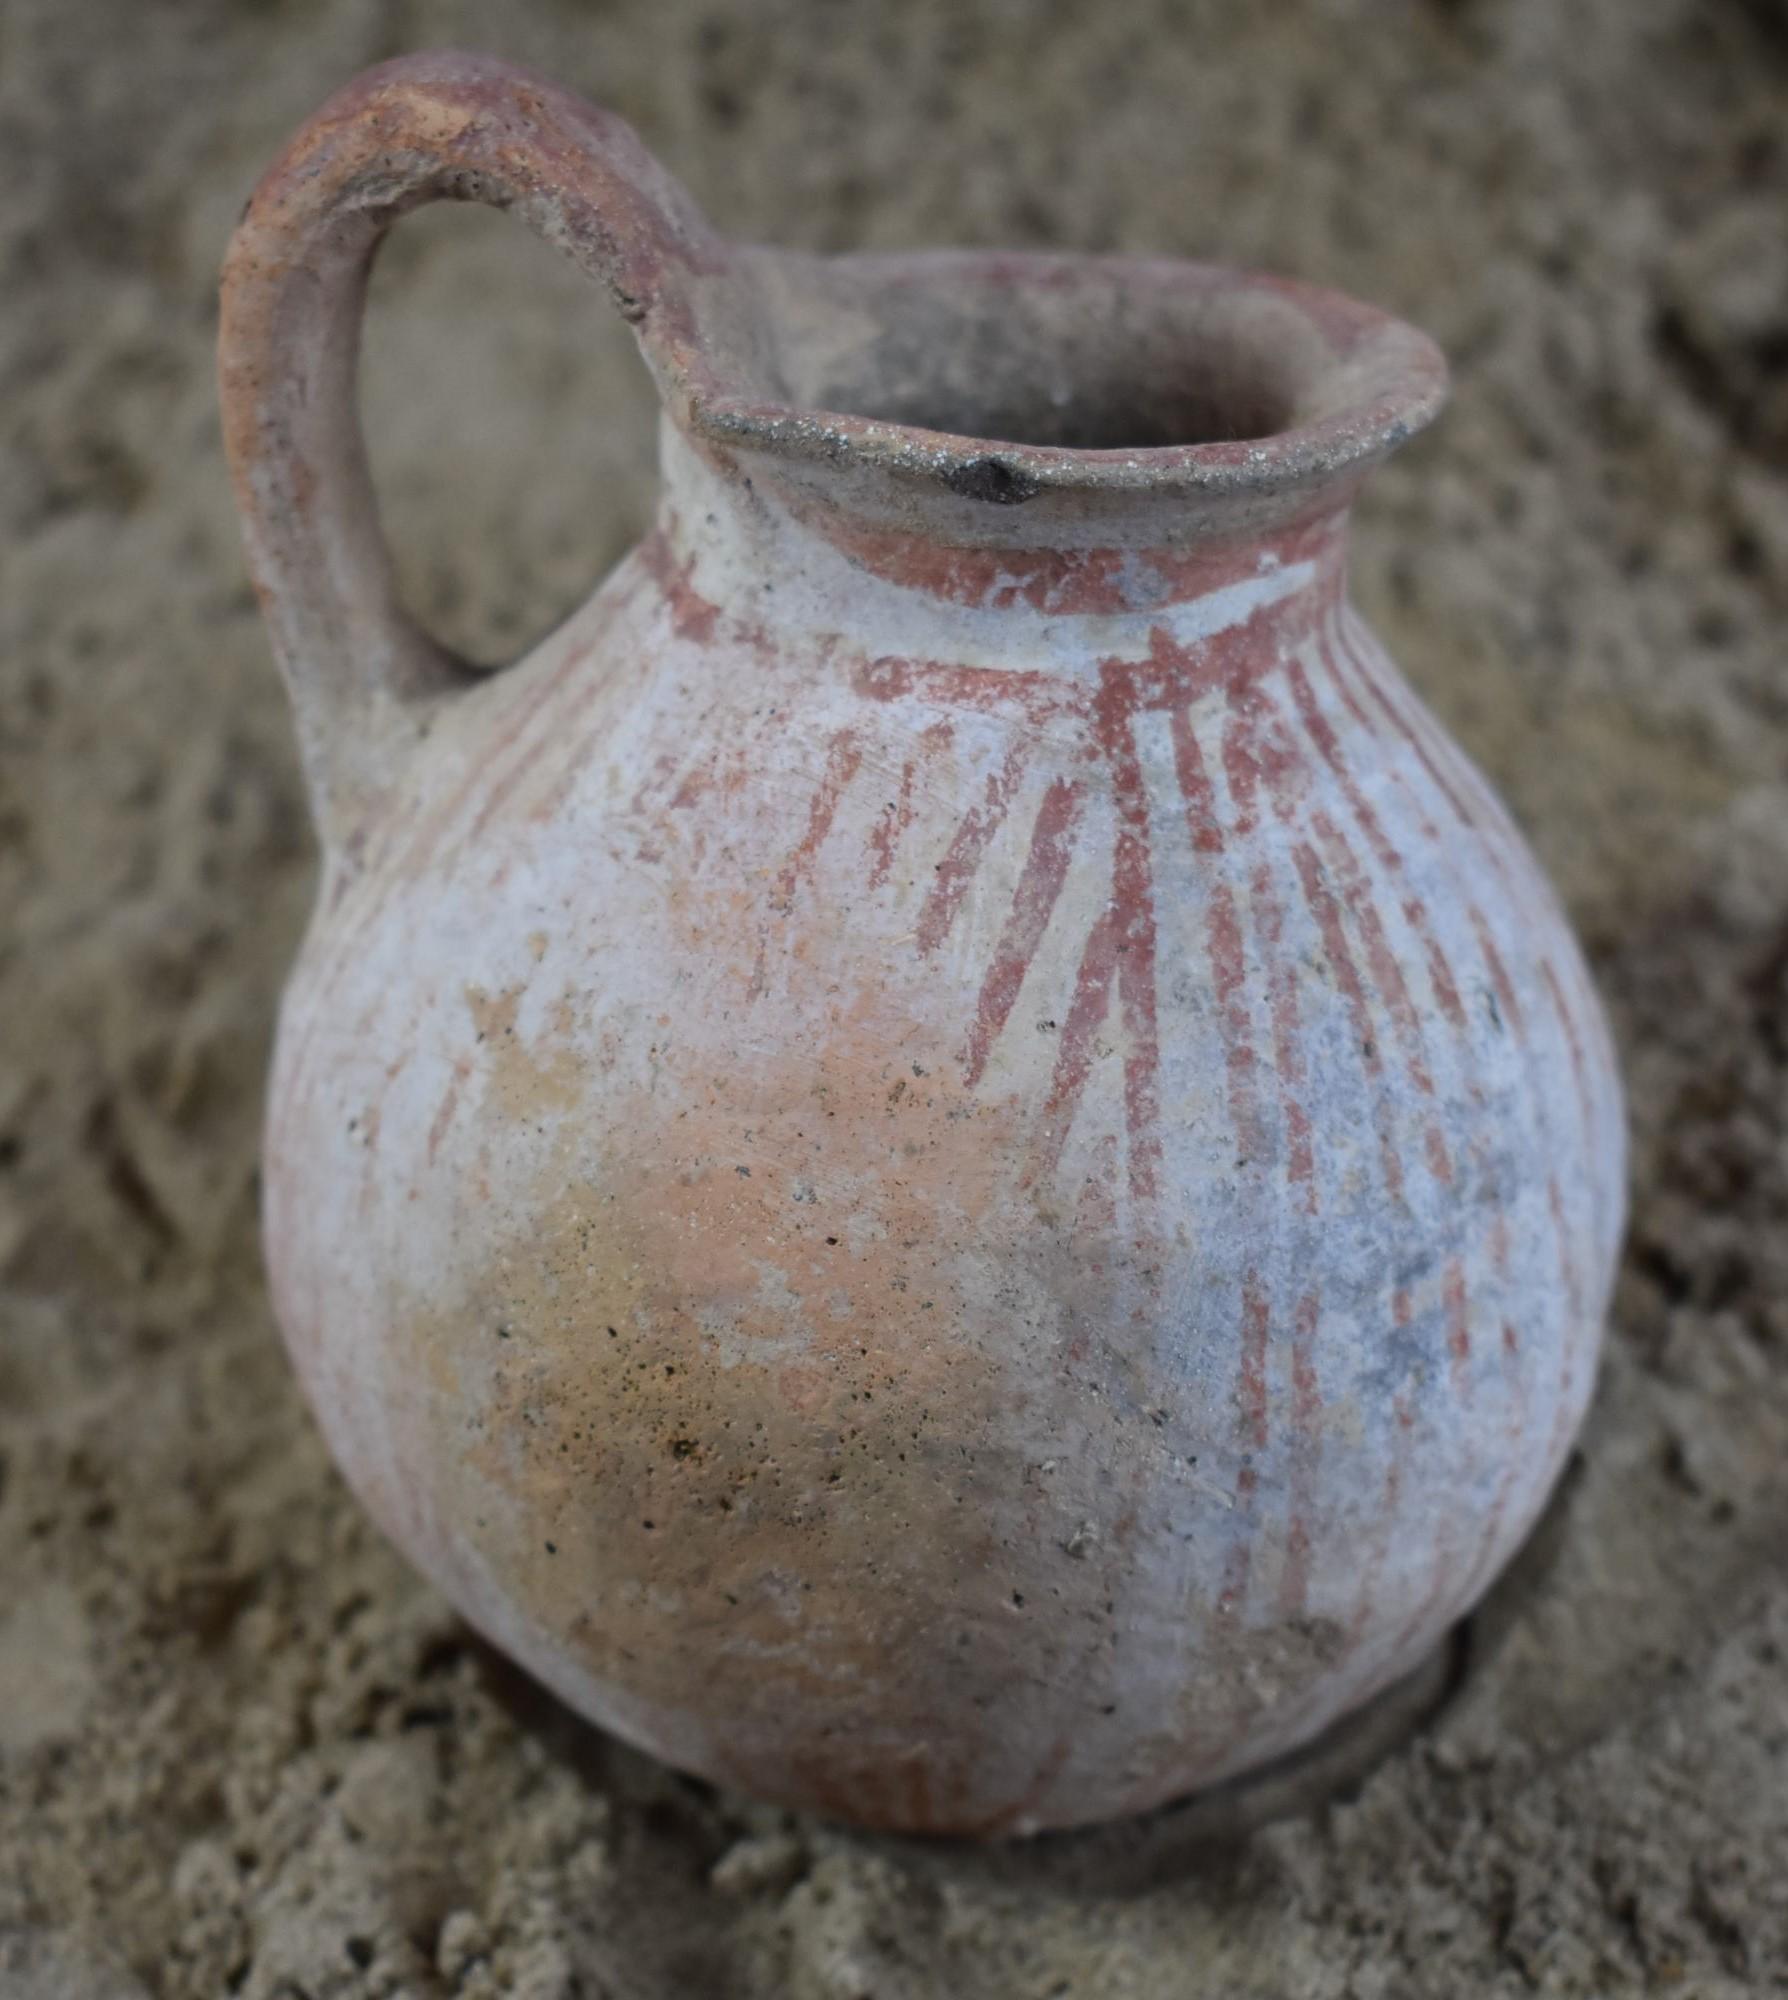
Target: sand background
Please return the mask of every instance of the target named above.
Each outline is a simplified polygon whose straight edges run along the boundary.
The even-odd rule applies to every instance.
[[[1788,13],[1779,0],[1309,0],[1253,5],[634,0],[507,7],[372,0],[0,0],[0,1997],[616,1999],[740,1994],[825,2000],[1758,1993],[1788,1989],[1788,293]],[[254,1224],[256,1126],[275,995],[306,914],[315,868],[285,708],[238,557],[210,380],[216,267],[239,203],[288,130],[355,68],[406,49],[449,42],[524,58],[625,112],[728,230],[824,249],[969,241],[1151,250],[1258,263],[1342,285],[1426,324],[1457,365],[1451,414],[1375,481],[1356,536],[1357,595],[1421,688],[1505,790],[1583,927],[1624,1051],[1636,1138],[1632,1237],[1594,1417],[1551,1515],[1388,1754],[1323,1804],[1250,1832],[1286,1787],[1097,1838],[984,1856],[872,1843],[708,1792],[584,1729],[494,1660],[373,1535],[331,1470],[276,1343]],[[365,390],[383,492],[414,600],[446,635],[499,659],[577,600],[641,525],[651,496],[651,409],[624,337],[572,270],[502,217],[435,210],[402,226],[376,281]]]

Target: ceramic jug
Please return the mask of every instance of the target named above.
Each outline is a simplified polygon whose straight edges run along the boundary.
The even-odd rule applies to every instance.
[[[1579,952],[1522,838],[1347,602],[1348,512],[1370,467],[1436,413],[1445,369],[1419,332],[1332,291],[1177,261],[973,252],[824,258],[724,241],[624,124],[543,80],[484,59],[434,53],[370,71],[309,122],[255,192],[229,252],[220,343],[226,429],[254,576],[293,701],[324,855],[320,898],[281,1012],[265,1144],[265,1237],[277,1316],[334,1455],[376,1521],[475,1625],[586,1716],[694,1774],[877,1828],[976,1835],[1061,1827],[1144,1809],[1292,1751],[1415,1665],[1484,1590],[1536,1519],[1585,1411],[1623,1214],[1623,1122],[1609,1040]],[[466,670],[401,610],[378,529],[354,408],[356,336],[370,259],[391,220],[434,197],[508,207],[601,282],[635,330],[662,399],[662,493],[653,530],[562,627],[502,673]]]

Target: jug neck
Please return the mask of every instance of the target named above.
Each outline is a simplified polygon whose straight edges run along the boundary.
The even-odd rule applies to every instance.
[[[661,430],[662,501],[646,552],[680,629],[704,638],[778,639],[859,653],[1069,665],[1102,655],[1142,655],[1162,645],[1198,642],[1267,613],[1285,631],[1312,629],[1342,596],[1353,484],[1329,487],[1315,506],[1262,518],[1234,508],[1230,519],[1148,491],[1106,497],[1100,507],[1040,507],[996,524],[963,513],[955,495],[907,495],[898,507],[845,481],[791,477],[788,469],[719,448],[667,419]]]
[[[1431,418],[1445,394],[1445,365],[1430,341],[1401,322],[1340,295],[1277,278],[1163,260],[957,251],[829,258],[734,245],[708,277],[685,277],[678,337],[641,333],[665,403],[663,548],[721,604],[752,602],[755,621],[873,631],[880,620],[954,647],[1020,648],[1072,630],[1064,646],[1114,651],[1147,641],[1151,621],[1198,625],[1254,595],[1338,590],[1348,511],[1369,469]]]

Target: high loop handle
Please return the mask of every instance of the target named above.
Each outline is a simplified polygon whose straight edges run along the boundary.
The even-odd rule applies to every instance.
[[[313,807],[326,846],[342,843],[386,788],[434,702],[463,681],[469,670],[403,612],[377,516],[355,397],[359,334],[371,261],[386,230],[402,213],[435,199],[475,200],[518,211],[531,227],[603,282],[634,330],[664,394],[680,397],[700,360],[698,317],[705,282],[730,270],[727,246],[625,123],[541,78],[488,58],[442,52],[402,58],[366,72],[330,100],[300,131],[254,192],[232,239],[223,279],[219,358],[224,430],[252,573],[296,712]]]

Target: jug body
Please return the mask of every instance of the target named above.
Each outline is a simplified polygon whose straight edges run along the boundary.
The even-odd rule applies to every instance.
[[[266,1146],[266,1246],[279,1320],[334,1454],[382,1527],[476,1625],[582,1712],[683,1767],[778,1800],[902,1831],[992,1834],[1090,1822],[1166,1800],[1292,1750],[1413,1666],[1489,1584],[1544,1504],[1585,1409],[1622,1216],[1622,1112],[1606,1033],[1577,948],[1525,844],[1346,603],[1345,521],[1365,449],[1221,441],[1179,461],[1104,445],[984,446],[906,423],[929,261],[866,270],[861,295],[913,324],[863,343],[890,417],[822,422],[705,384],[713,358],[757,351],[733,307],[819,319],[850,274],[715,252],[690,222],[648,254],[601,239],[628,303],[678,272],[656,359],[669,408],[655,530],[571,621],[516,667],[472,683],[394,618],[377,574],[349,604],[325,525],[299,582],[263,553],[269,597],[335,591],[334,624],[285,625],[285,657],[385,632],[375,670],[311,698],[325,880],[280,1022]],[[1126,288],[1194,286],[1190,321],[1245,404],[1251,343],[1337,371],[1366,444],[1364,309],[1260,282],[1231,316],[1220,277],[981,258],[945,274],[1017,298],[1037,345],[1100,341]],[[573,112],[486,65],[367,85],[342,117],[423,159],[481,144],[493,91],[518,130],[563,132]],[[274,450],[266,424],[234,440],[245,485]],[[249,497],[253,535],[292,499],[267,475]]]

